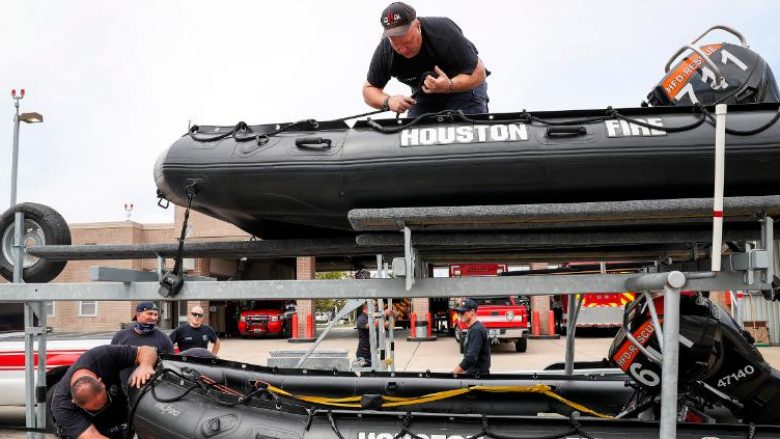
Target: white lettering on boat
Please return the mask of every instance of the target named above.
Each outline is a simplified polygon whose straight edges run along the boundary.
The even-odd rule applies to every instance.
[[[655,136],[664,136],[667,134],[665,130],[654,129],[624,120],[611,119],[605,121],[605,127],[607,131],[608,137],[612,138],[617,137],[627,137],[638,136],[642,137]],[[663,120],[660,118],[649,118],[643,119],[639,118],[635,118],[636,121],[647,125],[663,128]]]
[[[358,439],[392,439],[396,437],[396,434],[385,432],[364,432],[362,431],[358,433]],[[427,434],[414,432],[414,434],[421,439],[465,439],[465,437],[461,435],[451,435],[439,433]],[[402,439],[412,439],[411,434],[406,434],[398,438]]]
[[[472,125],[406,129],[401,132],[401,146],[418,146],[496,142],[528,141],[529,137],[527,125],[520,123],[510,124]]]

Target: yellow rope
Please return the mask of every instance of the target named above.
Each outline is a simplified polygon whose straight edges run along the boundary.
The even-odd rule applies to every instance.
[[[612,418],[612,416],[599,413],[575,402],[571,401],[556,393],[550,386],[542,384],[527,386],[475,386],[442,391],[415,397],[396,397],[382,395],[383,403],[381,408],[390,408],[429,403],[464,395],[471,392],[477,391],[493,393],[528,393],[541,394],[558,401],[576,410],[601,418]],[[282,389],[268,384],[268,390],[278,395],[292,398],[301,401],[322,405],[349,408],[361,408],[360,401],[362,396],[355,396],[336,398],[318,396],[294,395]]]

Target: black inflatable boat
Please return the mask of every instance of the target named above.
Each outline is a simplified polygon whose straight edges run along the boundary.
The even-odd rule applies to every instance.
[[[342,120],[322,122],[311,120],[280,124],[220,126],[195,126],[160,156],[154,170],[159,197],[186,206],[188,186],[197,194],[191,203],[194,209],[236,225],[261,238],[321,237],[353,233],[346,214],[352,209],[399,207],[554,203],[712,197],[713,191],[715,130],[712,104],[729,103],[727,120],[725,196],[775,195],[780,184],[780,131],[777,86],[769,66],[741,40],[741,45],[723,43],[683,49],[696,51],[678,63],[647,97],[654,107],[466,116],[454,110],[407,119],[360,120],[351,127]]]
[[[132,422],[139,438],[172,439],[221,437],[378,439],[407,438],[450,439],[475,437],[544,438],[597,437],[601,438],[658,437],[657,421],[640,420],[634,416],[618,419],[614,418],[635,394],[624,375],[582,375],[566,376],[541,373],[530,375],[495,375],[484,378],[455,378],[450,375],[431,373],[380,373],[359,377],[352,374],[321,371],[279,370],[225,361],[166,356],[156,377],[149,386],[131,393]],[[682,422],[678,426],[678,438],[699,438],[714,434],[718,437],[745,437],[751,427],[756,434],[780,435],[780,426],[748,426],[734,422],[710,424]]]
[[[565,375],[549,369],[530,374],[499,374],[476,377],[427,372],[413,373],[374,372],[361,375],[337,371],[278,369],[209,358],[163,355],[156,374],[144,388],[131,391],[131,421],[140,438],[171,439],[221,437],[378,439],[411,438],[445,439],[490,437],[503,439],[595,437],[603,438],[658,437],[661,375],[657,358],[663,350],[658,343],[651,309],[663,322],[663,299],[642,296],[626,308],[624,324],[609,352],[610,362],[621,368]],[[770,367],[752,344],[752,339],[719,307],[700,295],[683,295],[681,308],[680,363],[677,405],[679,438],[780,437],[780,372]]]

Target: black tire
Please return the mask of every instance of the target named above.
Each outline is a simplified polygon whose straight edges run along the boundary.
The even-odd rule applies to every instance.
[[[25,241],[32,241],[36,245],[71,245],[71,237],[69,228],[63,217],[53,209],[44,205],[33,203],[21,203],[10,208],[0,216],[0,275],[9,281],[13,281],[13,250],[15,213],[22,211],[25,216]],[[51,281],[59,275],[65,268],[67,261],[57,261],[53,262],[32,257],[27,257],[22,277],[26,283],[43,283]]]
[[[515,342],[515,348],[516,352],[526,352],[527,350],[527,341],[528,341],[527,337],[522,337]]]

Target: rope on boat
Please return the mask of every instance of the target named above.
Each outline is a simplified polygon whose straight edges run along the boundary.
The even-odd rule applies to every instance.
[[[714,116],[704,105],[696,104],[692,107],[692,112],[700,115],[697,120],[689,124],[673,127],[660,127],[632,117],[626,116],[611,107],[606,107],[604,115],[560,120],[552,120],[541,118],[523,109],[518,118],[497,120],[491,119],[480,119],[467,116],[462,110],[445,110],[437,112],[422,114],[405,123],[386,127],[368,117],[366,121],[368,125],[376,131],[385,134],[394,134],[418,124],[422,121],[432,119],[442,122],[451,122],[457,120],[478,125],[501,123],[534,123],[544,126],[584,125],[603,122],[612,119],[619,119],[649,129],[663,131],[669,133],[676,133],[695,129],[707,121],[714,125]],[[197,124],[190,127],[188,134],[193,140],[200,142],[211,142],[221,140],[232,136],[236,142],[243,142],[256,141],[258,146],[266,144],[271,137],[296,127],[312,130],[318,130],[321,123],[314,119],[307,119],[290,123],[268,132],[256,133],[246,122],[240,121],[230,130],[210,137],[198,135],[200,128]],[[744,136],[751,136],[762,132],[771,127],[780,120],[780,106],[774,117],[762,125],[752,129],[742,130],[727,127],[726,132],[731,135]],[[337,122],[369,116],[384,112],[384,109],[368,112],[322,122]]]
[[[473,392],[500,393],[526,393],[541,394],[558,401],[578,411],[592,415],[600,418],[609,419],[613,417],[597,412],[557,394],[550,386],[542,384],[527,386],[488,386],[480,385],[436,392],[414,397],[398,397],[381,395],[383,402],[381,408],[385,409],[424,404],[443,400],[464,395]],[[300,401],[321,405],[345,408],[361,408],[361,396],[353,396],[337,398],[302,395],[296,395],[269,384],[264,383],[269,391],[275,394]]]
[[[264,392],[312,403],[352,408],[361,408],[359,402],[361,397],[330,398],[309,396],[297,396],[283,390],[260,381],[255,382],[256,389],[246,395],[193,370],[188,370],[194,375],[188,376],[171,369],[159,367],[155,373],[140,390],[129,412],[128,425],[132,426],[133,420],[141,399],[149,392],[157,402],[173,402],[181,399],[196,388],[211,389],[237,397],[237,402],[230,403],[213,397],[219,404],[232,406],[248,403],[256,394]],[[577,410],[568,419],[573,429],[569,431],[541,436],[512,436],[496,433],[490,429],[489,419],[486,415],[482,415],[482,430],[466,439],[488,438],[493,439],[558,439],[570,437],[576,433],[583,438],[594,439],[591,435],[584,431],[578,420],[579,412],[586,413],[602,418],[613,418],[610,416],[601,414],[569,400],[555,393],[550,386],[539,384],[530,386],[476,386],[433,393],[416,397],[401,397],[383,396],[383,400],[390,401],[383,408],[397,407],[441,400],[465,394],[474,391],[497,393],[505,393],[509,392],[542,394],[559,401]],[[180,386],[187,380],[192,386],[185,386],[185,391],[173,397],[163,399],[157,395],[154,388],[156,383],[167,373],[180,379]],[[404,418],[402,428],[393,439],[424,439],[412,432],[410,428],[414,416],[409,412]],[[338,428],[333,412],[329,410],[326,413],[330,427],[338,439],[345,439]],[[754,439],[756,431],[756,425],[749,423],[746,439]],[[19,428],[20,430],[37,431],[42,429]],[[310,415],[321,413],[315,409]],[[358,404],[344,405],[347,403],[356,403]]]

